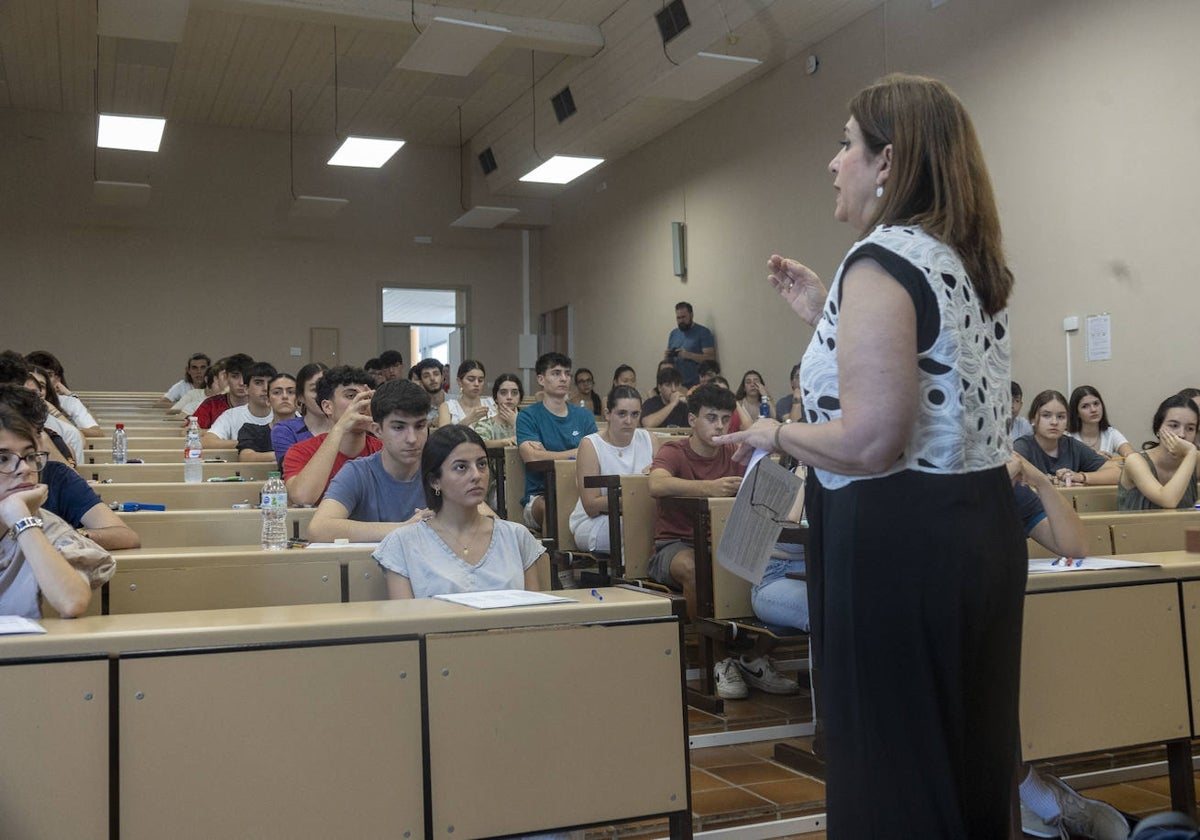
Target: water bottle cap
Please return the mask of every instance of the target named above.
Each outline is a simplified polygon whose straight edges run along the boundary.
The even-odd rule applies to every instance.
[[[281,478],[281,471],[270,471],[268,474],[268,478]]]

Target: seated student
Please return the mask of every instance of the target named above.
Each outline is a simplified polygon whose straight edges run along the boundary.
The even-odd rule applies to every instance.
[[[607,395],[605,417],[607,425],[604,431],[588,435],[580,444],[577,457],[576,479],[579,498],[569,518],[569,526],[576,544],[584,551],[607,552],[611,550],[609,532],[608,499],[605,489],[585,487],[585,478],[597,475],[631,475],[646,472],[662,440],[638,426],[643,404],[635,388],[628,386],[616,386]]]
[[[300,369],[296,378],[296,391],[298,403],[298,414],[274,425],[271,431],[272,447],[281,470],[286,453],[295,443],[329,431],[333,424],[322,409],[316,394],[320,380],[328,368],[323,363],[308,363]]]
[[[1200,454],[1196,450],[1197,427],[1200,420],[1200,409],[1186,397],[1176,394],[1163,401],[1155,412],[1152,423],[1152,430],[1157,442],[1146,443],[1143,451],[1127,457],[1117,491],[1118,510],[1186,509],[1194,507],[1197,501],[1197,478],[1200,474]]]
[[[379,439],[369,434],[373,421],[369,411],[372,393],[369,374],[359,368],[339,366],[328,370],[319,381],[317,394],[322,411],[332,421],[330,431],[297,443],[289,449],[283,463],[283,478],[289,494],[289,502],[300,505],[313,505],[319,502],[332,479],[348,460],[373,454],[383,448]]]
[[[521,411],[517,418],[517,437],[519,454],[523,462],[551,459],[555,460],[573,458],[582,439],[598,430],[591,411],[567,403],[566,398],[570,387],[572,362],[570,358],[557,352],[542,354],[537,360],[535,370],[543,395],[539,402]],[[524,522],[528,527],[539,531],[543,528],[545,480],[542,474],[526,469],[525,496],[521,501],[524,511]]]
[[[428,434],[428,395],[420,385],[404,380],[392,380],[376,389],[370,403],[374,432],[382,443],[382,450],[372,455],[349,461],[332,480],[309,526],[309,537],[316,541],[328,542],[341,538],[359,542],[378,542],[401,525],[417,521],[429,512],[423,509],[424,495],[419,476],[421,456]]]
[[[113,550],[140,547],[140,539],[137,533],[126,525],[99,497],[82,477],[69,465],[61,461],[49,460],[41,470],[40,480],[47,488],[47,497],[41,506],[61,518],[69,525],[107,550]],[[45,402],[31,389],[0,384],[0,404],[7,406],[32,425],[36,431],[42,432],[46,417]]]
[[[738,412],[741,428],[749,428],[760,417],[762,401],[765,397],[769,406],[770,400],[762,374],[755,370],[749,370],[744,373],[742,381],[735,394],[738,404]]]
[[[46,411],[46,417],[42,430],[50,436],[54,443],[54,448],[50,450],[52,460],[61,460],[73,467],[84,462],[84,449],[83,436],[62,411],[59,406],[57,394],[51,384],[50,374],[46,369],[30,364],[23,386],[38,395]],[[21,384],[17,378],[18,374],[15,368],[9,367],[8,372],[0,375],[0,382],[16,385]]]
[[[804,422],[803,408],[800,391],[799,378],[800,364],[794,364],[790,373],[790,381],[791,391],[777,401],[775,408],[775,419],[781,422]]]
[[[206,371],[200,387],[190,389],[166,411],[167,415],[182,415],[189,417],[194,414],[200,404],[210,397],[226,393],[228,389],[227,374],[225,370],[225,360],[221,359],[210,365]]]
[[[1084,385],[1073,390],[1068,408],[1068,427],[1070,437],[1087,445],[1105,458],[1123,458],[1134,452],[1133,447],[1119,430],[1110,425],[1102,398],[1098,391],[1092,386]]]
[[[1033,434],[1033,428],[1030,422],[1021,413],[1021,408],[1023,404],[1023,392],[1020,384],[1014,380],[1010,382],[1011,394],[1011,416],[1009,433],[1010,441],[1014,442],[1020,437]]]
[[[611,385],[611,387],[616,387],[620,385],[625,385],[637,389],[636,372],[632,367],[626,364],[621,364],[615,369]]]
[[[488,463],[484,442],[471,428],[452,424],[430,434],[421,458],[420,475],[427,507],[434,513],[431,517],[396,529],[383,540],[372,555],[385,571],[390,599],[422,598],[442,594],[509,589],[538,590],[537,563],[547,551],[524,525],[486,516],[479,511],[488,485]]]
[[[1087,446],[1065,435],[1068,415],[1066,398],[1055,390],[1045,390],[1034,398],[1029,414],[1034,433],[1020,438],[1012,444],[1015,450],[1040,470],[1050,475],[1057,485],[1116,485],[1120,477],[1120,465],[1105,458]]]
[[[395,350],[385,350],[380,355],[380,370],[384,381],[388,381],[401,380],[405,379],[405,373],[403,357],[399,351]]]
[[[227,387],[227,393],[218,393],[202,401],[191,416],[195,416],[201,429],[209,429],[217,418],[228,409],[243,405],[247,402],[247,380],[245,372],[255,362],[249,355],[238,353],[221,360],[221,364],[225,372]]]
[[[204,449],[235,449],[242,426],[246,424],[257,424],[268,428],[274,421],[269,394],[269,383],[277,374],[276,368],[265,362],[255,362],[241,370],[241,378],[245,384],[246,403],[236,405],[221,413],[214,421],[210,427],[202,432],[201,441]],[[231,378],[231,383],[238,380],[236,372]]]
[[[273,430],[278,425],[294,418],[297,412],[296,391],[296,379],[287,373],[278,373],[267,383],[267,395],[272,419],[270,423],[265,425],[255,422],[245,422],[238,431],[236,444],[239,462],[276,462],[276,457],[272,439]],[[251,402],[254,401],[253,393],[254,389],[252,376],[251,395]],[[218,421],[224,420],[224,415]]]
[[[212,363],[210,358],[205,353],[194,353],[189,358],[185,366],[185,377],[174,384],[156,401],[156,405],[163,408],[169,408],[183,398],[190,390],[205,388],[205,376]]]
[[[26,355],[26,360],[29,364],[44,368],[50,375],[53,387],[58,399],[57,404],[70,421],[84,437],[104,437],[107,433],[101,429],[87,408],[71,391],[66,382],[64,369],[60,361],[52,354],[47,351],[35,351]]]
[[[650,495],[658,500],[655,527],[655,552],[650,561],[649,576],[656,581],[684,593],[690,618],[697,615],[695,558],[691,519],[685,512],[665,507],[661,499],[666,496],[729,497],[737,494],[745,467],[733,460],[734,445],[717,445],[712,438],[725,432],[737,403],[728,390],[710,383],[695,389],[688,398],[688,422],[692,431],[688,437],[664,442],[651,463],[648,486]],[[732,658],[724,658],[714,666],[719,696],[726,699],[743,699],[749,694]]]
[[[648,428],[673,427],[680,428],[688,426],[688,392],[684,385],[682,376],[674,366],[661,366],[657,373],[656,393],[642,404],[641,425]]]
[[[457,372],[460,394],[457,399],[446,398],[438,408],[437,427],[455,424],[472,426],[495,413],[495,403],[492,398],[480,396],[487,373],[481,361],[467,359],[460,364]]]
[[[498,376],[494,382],[492,391],[495,410],[494,414],[475,423],[473,427],[490,447],[516,446],[516,423],[520,404],[524,397],[523,386],[518,376],[510,373],[506,373]]]
[[[1178,394],[1190,400],[1196,405],[1198,411],[1200,411],[1200,388],[1195,388],[1189,387],[1182,389]]]
[[[573,377],[574,388],[568,397],[568,401],[590,410],[597,417],[602,416],[605,411],[600,397],[595,391],[595,382],[593,373],[589,369],[580,367],[576,370]]]
[[[38,471],[46,465],[46,453],[37,451],[37,433],[33,425],[8,406],[0,404],[0,527],[5,532],[0,540],[0,614],[41,618],[39,595],[63,617],[76,617],[86,612],[91,598],[91,590],[100,586],[113,575],[115,564],[108,552],[77,532],[55,515],[42,507],[48,493],[46,486],[39,483]]]
[[[412,373],[416,373],[416,380],[424,387],[430,398],[431,402],[429,417],[431,427],[437,427],[440,408],[447,397],[443,388],[443,364],[434,358],[425,358],[416,364],[410,373],[410,379]]]
[[[384,375],[382,371],[382,365],[378,357],[374,357],[369,359],[363,364],[363,368],[372,379],[372,387],[376,388],[385,381]]]

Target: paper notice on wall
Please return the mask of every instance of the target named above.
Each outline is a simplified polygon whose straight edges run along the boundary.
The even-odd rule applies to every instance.
[[[1111,318],[1109,314],[1087,316],[1087,361],[1094,361],[1110,360],[1112,356],[1111,337]]]

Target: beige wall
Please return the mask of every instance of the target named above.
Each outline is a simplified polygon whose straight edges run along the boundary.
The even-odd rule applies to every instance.
[[[309,327],[334,327],[340,331],[341,358],[357,365],[379,352],[382,285],[429,285],[467,288],[469,312],[487,312],[489,329],[474,329],[469,351],[490,361],[497,372],[516,368],[516,329],[491,329],[491,324],[520,324],[521,232],[458,230],[447,225],[461,213],[455,151],[407,147],[381,172],[325,167],[323,160],[336,145],[332,138],[297,138],[296,187],[299,194],[347,197],[352,202],[332,220],[289,220],[288,136],[275,133],[170,125],[158,156],[101,151],[98,166],[101,179],[147,181],[155,187],[149,208],[99,208],[92,203],[92,119],[0,109],[0,176],[5,200],[0,205],[0,263],[7,316],[0,345],[20,350],[49,349],[62,359],[72,386],[82,388],[164,389],[180,377],[187,355],[200,349],[215,357],[241,350],[292,371],[309,360]],[[432,235],[431,245],[413,244],[416,235]],[[302,357],[289,356],[290,347],[302,347]]]
[[[1045,387],[1067,387],[1063,316],[1112,313],[1114,359],[1087,363],[1081,334],[1072,339],[1073,383],[1093,383],[1106,395],[1112,422],[1137,441],[1148,438],[1150,416],[1161,397],[1188,384],[1200,386],[1200,336],[1193,221],[1200,180],[1189,154],[1199,127],[1194,86],[1200,63],[1190,35],[1200,29],[1200,4],[1179,0],[1132,3],[1095,0],[953,0],[934,11],[927,0],[894,0],[813,48],[822,61],[817,75],[806,76],[801,58],[776,70],[629,157],[602,167],[556,204],[554,223],[543,235],[543,309],[572,302],[578,307],[576,357],[601,372],[628,361],[646,389],[673,322],[672,303],[681,298],[694,302],[697,320],[715,329],[723,368],[732,382],[748,367],[759,368],[776,396],[812,333],[779,305],[765,283],[765,260],[773,252],[793,255],[829,278],[855,233],[832,220],[833,197],[827,167],[846,116],[843,105],[856,89],[887,70],[938,74],[955,88],[972,112],[988,158],[1002,211],[1007,250],[1019,284],[1010,305],[1014,336],[1014,374],[1029,396]],[[690,271],[686,283],[671,276],[670,221],[688,222]]]

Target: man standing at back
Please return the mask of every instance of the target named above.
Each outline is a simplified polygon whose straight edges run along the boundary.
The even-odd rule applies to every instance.
[[[523,462],[567,459],[575,457],[580,443],[584,437],[597,431],[594,417],[589,410],[566,402],[571,385],[572,359],[560,353],[552,352],[539,356],[535,368],[538,383],[543,393],[541,401],[519,412],[516,425],[518,450]],[[545,481],[543,475],[526,469],[525,498],[521,499],[526,527],[539,531],[543,530]]]
[[[705,326],[693,322],[693,306],[688,302],[680,301],[675,308],[677,327],[669,333],[667,350],[663,359],[673,362],[683,377],[685,386],[690,387],[699,383],[699,364],[703,361],[716,359],[715,340],[711,331]]]
[[[320,501],[330,481],[348,460],[373,454],[383,448],[379,439],[369,434],[373,421],[370,411],[372,393],[370,375],[360,368],[339,366],[326,371],[317,385],[317,398],[322,410],[334,424],[330,431],[298,442],[289,449],[283,461],[283,477],[291,502],[302,505],[312,505]]]

